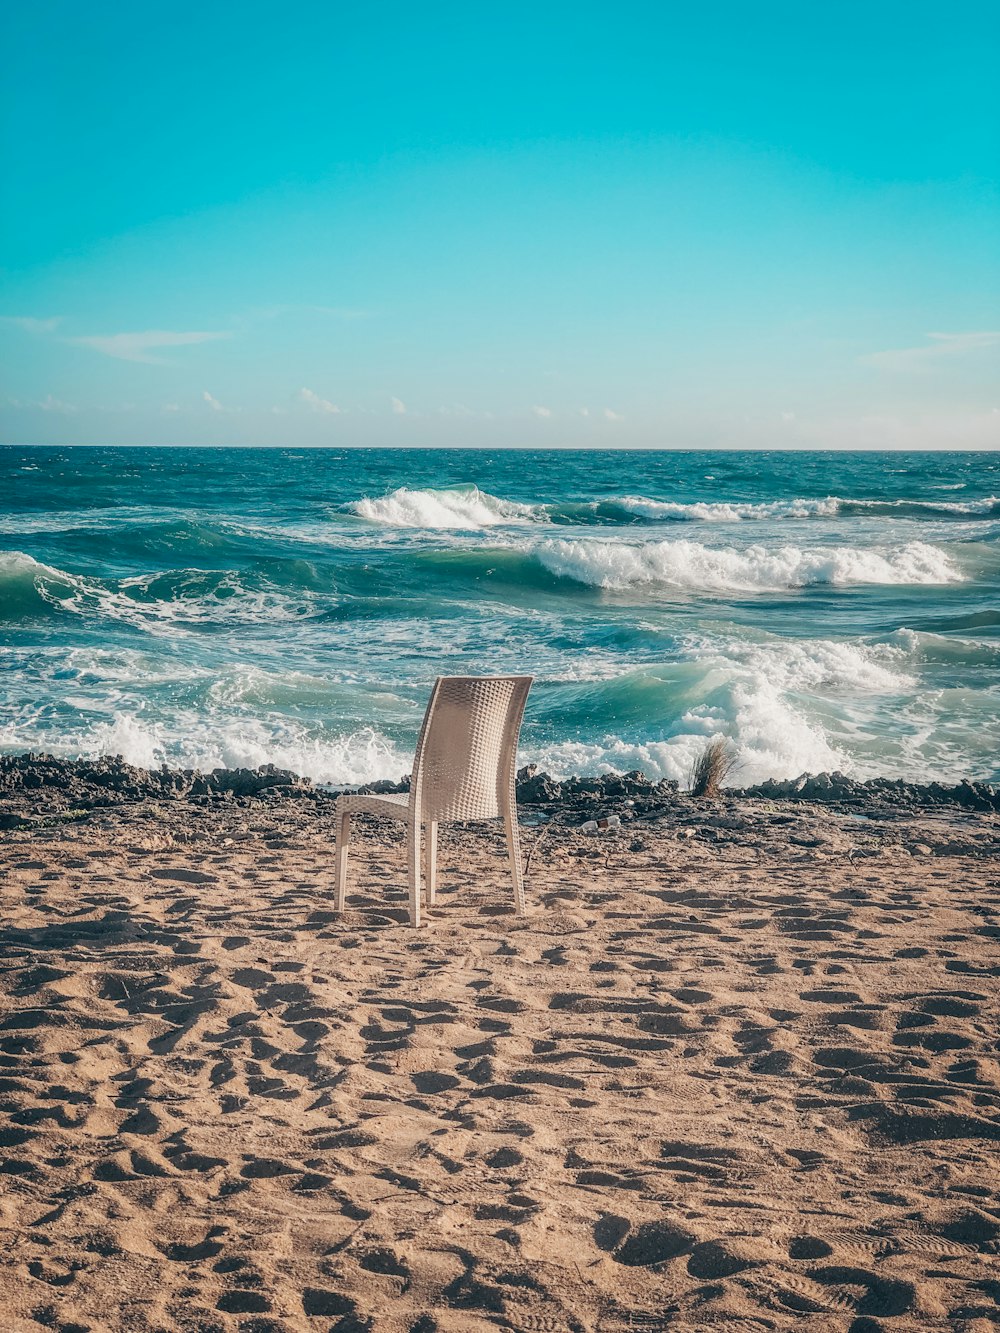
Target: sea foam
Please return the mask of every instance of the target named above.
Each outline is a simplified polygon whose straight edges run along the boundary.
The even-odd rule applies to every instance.
[[[835,497],[764,502],[692,502],[686,503],[654,500],[633,496],[627,496],[616,502],[628,513],[650,521],[671,521],[733,522],[788,518],[799,519],[836,516],[842,503]]]
[[[65,757],[93,757],[116,754],[138,767],[155,768],[163,764],[207,772],[217,768],[254,768],[271,763],[322,784],[351,786],[382,779],[396,780],[409,769],[411,759],[398,753],[394,742],[372,726],[337,734],[321,734],[287,718],[206,713],[172,718],[170,723],[119,710],[110,718],[98,721],[69,744],[47,738],[42,741],[11,728],[0,739],[4,749],[42,748]]]
[[[380,498],[365,498],[349,503],[345,508],[363,519],[389,526],[411,528],[475,530],[513,522],[537,519],[541,515],[537,506],[521,504],[494,496],[472,485],[438,489],[417,489],[399,488]]]
[[[611,691],[620,717],[622,692],[633,687],[647,727],[661,730],[657,738],[635,737],[611,730],[598,740],[566,740],[538,747],[528,757],[558,777],[639,768],[653,776],[687,782],[695,759],[710,739],[724,739],[734,747],[737,764],[731,782],[739,786],[772,776],[791,777],[807,771],[839,770],[872,777],[880,768],[850,751],[847,740],[861,722],[882,707],[885,698],[897,699],[917,687],[916,679],[905,670],[905,652],[892,646],[866,647],[835,640],[731,640],[727,643],[693,636],[680,648],[678,661],[620,678],[611,686],[594,688],[588,702],[599,714]],[[662,700],[657,718],[656,711],[658,683]]]
[[[788,545],[772,548],[755,545],[743,549],[710,547],[691,540],[653,541],[641,545],[584,538],[579,540],[547,539],[537,546],[537,557],[551,573],[593,586],[621,590],[652,584],[685,591],[734,592],[778,591],[816,585],[847,586],[865,584],[942,584],[960,581],[964,578],[951,556],[938,548],[918,541],[891,550],[847,547],[801,547]]]
[[[0,552],[0,619],[13,619],[47,610],[68,613],[82,618],[111,620],[156,634],[181,634],[196,626],[283,624],[307,619],[317,613],[310,590],[297,588],[292,594],[233,570],[181,569],[110,579],[69,572],[43,563],[20,551]]]
[[[831,519],[843,516],[902,519],[937,518],[985,519],[1000,516],[1000,498],[992,496],[970,501],[852,499],[835,496],[750,501],[738,500],[725,501],[657,499],[631,494],[594,499],[522,503],[494,495],[471,483],[452,487],[416,489],[401,487],[381,497],[356,499],[343,507],[346,511],[380,526],[411,529],[474,531],[497,526],[543,523],[610,526],[643,524],[700,523],[718,524],[786,520]]]

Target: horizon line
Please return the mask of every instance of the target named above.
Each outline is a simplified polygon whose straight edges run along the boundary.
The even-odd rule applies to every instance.
[[[960,446],[924,445],[888,446],[796,447],[761,445],[706,445],[698,446],[676,445],[538,445],[520,444],[486,445],[419,444],[403,443],[371,445],[354,443],[324,444],[149,443],[82,443],[0,442],[0,449],[152,449],[257,450],[358,451],[482,452],[587,453],[779,453],[800,455],[819,454],[979,454],[1000,453],[1000,445]]]

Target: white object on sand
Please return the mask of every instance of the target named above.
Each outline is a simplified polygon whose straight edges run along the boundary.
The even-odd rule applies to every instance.
[[[439,677],[434,685],[420,732],[408,794],[369,795],[351,794],[337,798],[336,911],[344,911],[351,815],[362,812],[402,821],[407,824],[410,925],[420,924],[421,830],[426,825],[425,865],[428,907],[434,904],[438,822],[503,818],[511,867],[516,911],[523,915],[525,906],[515,794],[516,748],[526,699],[533,678],[529,676],[501,677]]]

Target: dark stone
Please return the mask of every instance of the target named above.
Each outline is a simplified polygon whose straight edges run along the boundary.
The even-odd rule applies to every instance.
[[[197,806],[305,800],[321,806],[337,794],[290,772],[268,764],[256,769],[216,769],[209,773],[166,768],[148,770],[131,766],[120,755],[86,760],[63,760],[47,754],[33,753],[0,756],[0,829],[16,829],[44,820],[142,801],[188,801]],[[920,784],[882,777],[861,782],[835,771],[765,782],[741,789],[725,789],[726,800],[757,799],[843,805],[877,810],[948,806],[979,812],[1000,812],[1000,785],[967,780],[949,786],[939,782]],[[520,804],[589,819],[608,813],[612,805],[624,820],[640,813],[648,817],[680,800],[677,782],[652,779],[640,771],[558,780],[529,764],[517,772],[517,798]],[[398,782],[381,781],[356,789],[369,794],[400,794],[410,790],[408,774]]]

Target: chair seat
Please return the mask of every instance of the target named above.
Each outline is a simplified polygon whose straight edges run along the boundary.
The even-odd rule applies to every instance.
[[[336,797],[336,809],[338,813],[368,813],[405,821],[409,816],[410,797],[408,793],[398,794],[347,794]]]

